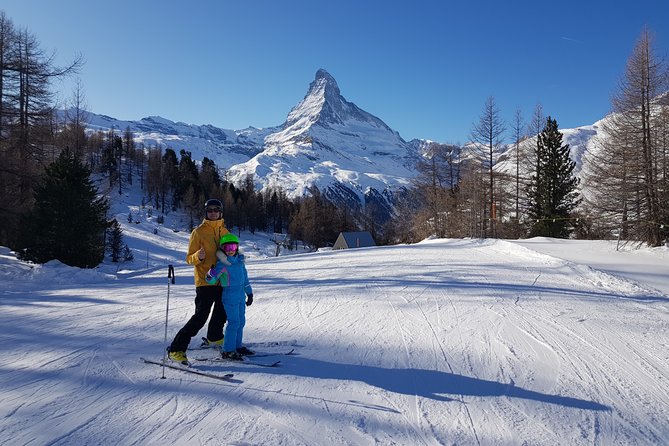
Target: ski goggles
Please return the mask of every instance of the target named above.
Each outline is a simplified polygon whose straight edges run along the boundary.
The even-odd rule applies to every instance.
[[[222,246],[224,252],[233,252],[237,251],[239,245],[237,244],[239,243],[227,243]]]
[[[209,213],[217,213],[221,212],[221,208],[219,207],[208,207],[207,209],[206,207],[206,212]]]

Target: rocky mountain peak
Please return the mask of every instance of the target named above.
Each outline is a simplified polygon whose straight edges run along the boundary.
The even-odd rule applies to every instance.
[[[316,74],[315,79],[310,85],[309,94],[313,92],[317,94],[322,91],[327,101],[334,101],[343,100],[336,80],[324,69],[319,69]]]
[[[341,94],[336,80],[324,69],[319,69],[316,73],[315,79],[310,85],[308,91],[303,100],[294,107],[289,114],[286,123],[286,127],[317,125],[328,129],[333,125],[344,125],[351,120],[365,123],[391,131],[381,120],[362,110],[352,103],[347,101]]]

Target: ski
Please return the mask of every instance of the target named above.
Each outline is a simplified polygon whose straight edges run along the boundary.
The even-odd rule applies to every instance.
[[[235,375],[231,373],[222,374],[218,374],[205,372],[194,368],[183,365],[179,366],[175,364],[164,363],[161,361],[156,361],[148,359],[142,357],[140,358],[144,363],[164,366],[168,368],[198,375],[220,380],[226,381],[230,381]]]
[[[246,344],[249,347],[266,348],[277,347],[281,347],[292,348],[291,352],[293,351],[297,341],[269,341],[267,342],[253,342]],[[206,337],[202,337],[202,343],[198,346],[192,347],[188,346],[188,350],[208,350],[214,348],[219,348],[219,346],[215,345],[208,344],[208,341]],[[291,354],[289,353],[281,353],[284,354]]]
[[[246,359],[242,361],[220,358],[195,358],[195,361],[217,362],[223,362],[231,364],[251,365],[255,366],[268,367],[277,367],[281,361],[267,362],[263,362],[253,361]]]
[[[241,361],[241,363],[248,365],[252,365],[264,367],[278,367],[281,361],[279,360],[272,362],[260,362],[248,360]],[[225,361],[222,358],[221,361]],[[228,360],[228,362],[232,362],[230,361]]]
[[[243,355],[251,359],[255,357],[283,356],[296,355],[295,349],[290,349],[292,350],[273,352],[262,351],[260,352],[256,352],[250,355]],[[210,350],[216,347],[200,347],[198,348],[188,349],[190,350]]]
[[[293,348],[299,346],[297,340],[287,340],[283,341],[271,341],[249,342],[244,344],[250,348],[263,348],[280,347]]]
[[[295,355],[295,349],[292,349],[288,351],[276,352],[257,352],[252,355],[248,355],[249,358],[259,357],[280,356]]]

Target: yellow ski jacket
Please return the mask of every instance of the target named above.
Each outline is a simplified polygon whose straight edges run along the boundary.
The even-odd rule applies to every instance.
[[[209,269],[216,264],[217,259],[216,254],[221,236],[230,233],[225,227],[223,218],[219,220],[205,220],[191,233],[186,260],[188,264],[194,265],[194,272],[195,286],[216,286],[207,283],[205,277]],[[204,260],[200,260],[198,256],[198,252],[203,246],[205,250],[205,256]]]

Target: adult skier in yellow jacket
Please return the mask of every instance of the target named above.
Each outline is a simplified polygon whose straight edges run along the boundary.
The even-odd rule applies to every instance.
[[[216,253],[220,238],[230,232],[226,229],[222,215],[222,203],[216,199],[209,199],[205,204],[205,219],[191,234],[186,259],[187,263],[194,266],[194,277],[196,290],[195,305],[195,313],[176,335],[168,349],[170,359],[184,364],[188,364],[186,353],[190,341],[206,323],[213,305],[213,309],[207,332],[207,343],[220,347],[223,343],[223,327],[227,319],[222,300],[222,289],[220,284],[209,284],[205,278],[208,271],[217,261]]]

